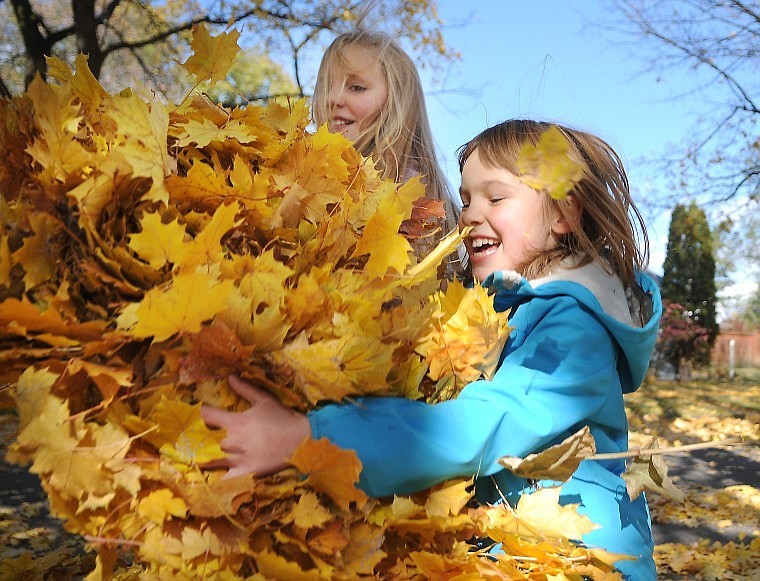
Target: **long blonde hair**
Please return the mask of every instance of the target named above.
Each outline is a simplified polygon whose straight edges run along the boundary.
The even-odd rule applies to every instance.
[[[582,176],[568,193],[574,197],[575,207],[568,198],[558,200],[545,195],[546,212],[556,212],[572,225],[571,232],[558,237],[555,247],[536,256],[523,274],[529,279],[546,275],[567,257],[585,255],[585,259],[575,266],[597,261],[611,272],[619,276],[625,285],[634,284],[636,271],[646,267],[648,259],[648,240],[645,223],[630,194],[628,179],[621,160],[610,145],[595,135],[552,123],[529,120],[508,120],[485,130],[459,149],[458,156],[460,171],[471,154],[477,149],[483,164],[506,169],[519,177],[518,160],[522,147],[526,144],[537,145],[541,134],[553,126],[557,127],[567,139],[569,158],[582,169]],[[580,214],[574,208],[580,208]]]
[[[415,64],[404,50],[387,33],[358,30],[337,36],[323,55],[318,73],[312,105],[314,121],[319,125],[327,122],[330,114],[329,92],[331,79],[339,78],[346,69],[345,49],[350,46],[360,46],[374,54],[381,66],[382,73],[385,77],[388,93],[387,98],[375,120],[365,128],[354,142],[355,149],[366,157],[372,157],[384,177],[401,182],[418,173],[423,176],[427,197],[442,201],[446,208],[447,218],[443,228],[445,232],[456,225],[451,189],[438,162],[431,130],[429,124],[423,89]]]

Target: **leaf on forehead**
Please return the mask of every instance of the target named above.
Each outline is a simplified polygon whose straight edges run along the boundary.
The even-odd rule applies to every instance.
[[[569,154],[570,144],[567,138],[557,126],[553,125],[541,134],[537,146],[527,143],[522,146],[517,161],[517,166],[519,173],[519,179],[536,190],[545,191],[554,199],[563,199],[583,176],[584,166],[572,159]]]

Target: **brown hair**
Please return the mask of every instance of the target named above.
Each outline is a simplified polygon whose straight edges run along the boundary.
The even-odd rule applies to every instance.
[[[609,144],[592,134],[552,123],[529,120],[509,120],[486,129],[458,150],[460,173],[468,157],[477,149],[484,164],[505,169],[519,177],[518,160],[522,147],[527,144],[537,145],[541,134],[553,126],[557,127],[568,140],[568,155],[582,170],[582,176],[567,194],[573,196],[581,214],[575,212],[568,198],[558,200],[547,195],[545,205],[548,212],[556,212],[572,224],[571,232],[557,237],[558,245],[547,252],[540,253],[528,266],[523,274],[528,278],[544,276],[566,258],[585,254],[585,259],[575,266],[597,261],[609,271],[619,276],[625,285],[634,284],[636,271],[644,268],[648,260],[648,241],[645,223],[630,194],[628,180],[620,158]]]

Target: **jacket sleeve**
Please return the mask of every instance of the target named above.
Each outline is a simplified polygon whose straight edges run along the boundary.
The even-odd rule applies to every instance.
[[[355,450],[363,466],[359,486],[371,496],[379,497],[394,494],[408,494],[453,477],[490,475],[501,469],[496,460],[504,455],[528,455],[566,437],[569,429],[584,423],[601,409],[611,407],[608,400],[616,392],[622,403],[615,362],[615,345],[600,321],[570,297],[555,297],[550,300],[536,298],[518,307],[512,321],[514,328],[503,351],[503,362],[491,381],[481,380],[468,385],[456,399],[432,405],[400,398],[367,397],[350,404],[331,404],[310,412],[309,417],[314,438],[326,437],[340,447]]]

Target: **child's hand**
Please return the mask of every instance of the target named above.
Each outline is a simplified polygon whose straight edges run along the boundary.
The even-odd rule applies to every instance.
[[[284,406],[274,397],[265,391],[255,387],[236,376],[228,376],[228,382],[232,389],[251,403],[251,407],[242,412],[230,412],[215,408],[203,406],[201,413],[203,419],[208,425],[224,429],[228,432],[221,444],[229,456],[225,459],[212,463],[211,466],[229,466],[226,478],[252,473],[257,476],[264,476],[283,469],[299,444],[311,434],[310,424],[305,415],[292,411]]]

